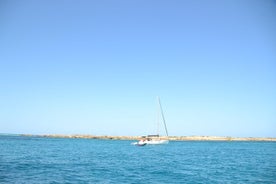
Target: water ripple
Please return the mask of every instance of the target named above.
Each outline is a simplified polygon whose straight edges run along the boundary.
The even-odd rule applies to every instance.
[[[139,147],[130,145],[130,141],[95,140],[81,139],[30,138],[22,137],[18,137],[0,136],[0,182],[3,183],[276,183],[276,143],[271,142],[172,142],[168,145]]]

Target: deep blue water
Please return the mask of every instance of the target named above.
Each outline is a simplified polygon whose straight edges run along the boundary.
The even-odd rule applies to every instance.
[[[184,142],[171,142],[167,145],[147,146],[141,147],[130,145],[131,141],[77,139],[45,138],[14,136],[0,136],[0,182],[3,183],[276,183],[276,142],[194,142],[190,141]]]

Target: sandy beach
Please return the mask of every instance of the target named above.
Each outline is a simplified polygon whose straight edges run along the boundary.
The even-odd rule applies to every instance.
[[[264,137],[239,137],[219,136],[169,136],[169,140],[172,141],[276,141],[276,138]],[[55,134],[36,135],[28,134],[21,134],[21,136],[34,136],[38,137],[57,138],[74,138],[93,139],[100,139],[119,140],[138,140],[142,138],[142,136],[116,136],[100,135],[102,136],[96,135],[83,135],[75,134],[71,135]],[[162,138],[167,138],[165,137],[159,137]]]

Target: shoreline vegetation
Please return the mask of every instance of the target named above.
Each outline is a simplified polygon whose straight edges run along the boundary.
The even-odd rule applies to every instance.
[[[264,137],[239,137],[221,136],[169,136],[169,140],[172,141],[275,141],[276,143],[276,138]],[[72,135],[52,134],[41,135],[25,134],[20,134],[20,136],[38,137],[53,138],[74,138],[91,139],[95,139],[114,140],[138,140],[142,138],[144,136],[110,136],[104,135],[100,136],[96,135],[80,135],[76,134]],[[167,137],[159,137],[162,139],[167,139]]]

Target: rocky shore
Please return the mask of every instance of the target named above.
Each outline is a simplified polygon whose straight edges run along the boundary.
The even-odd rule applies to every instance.
[[[251,137],[245,137],[247,138],[242,137],[214,136],[169,136],[169,140],[172,141],[276,141],[276,138],[269,138]],[[67,135],[55,134],[39,135],[25,134],[21,134],[21,136],[33,136],[37,137],[56,138],[74,138],[93,139],[99,139],[118,140],[138,140],[142,138],[142,136],[109,136],[105,135],[101,136],[91,135]]]

